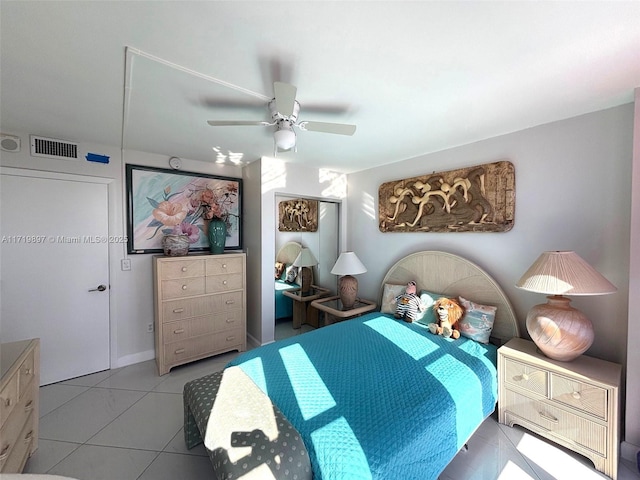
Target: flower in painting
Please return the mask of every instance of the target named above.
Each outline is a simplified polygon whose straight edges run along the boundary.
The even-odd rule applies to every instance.
[[[183,222],[173,228],[173,233],[179,235],[187,235],[190,243],[195,243],[198,241],[200,234],[200,228],[196,225],[187,222]]]
[[[166,201],[161,201],[153,211],[152,214],[154,218],[164,225],[173,226],[180,224],[187,216],[187,212],[183,205]]]
[[[196,243],[205,230],[204,222],[216,219],[224,221],[229,230],[232,226],[232,222],[237,221],[239,216],[236,212],[238,207],[238,187],[236,182],[214,181],[203,181],[203,179],[195,179],[178,192],[172,192],[171,186],[167,185],[162,191],[163,201],[158,201],[148,196],[147,199],[153,208],[152,214],[153,220],[147,225],[156,229],[150,238],[154,237],[160,231],[165,234],[181,234],[188,235],[190,243]]]

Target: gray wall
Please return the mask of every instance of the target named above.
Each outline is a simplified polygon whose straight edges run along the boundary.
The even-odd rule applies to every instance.
[[[574,250],[619,288],[615,295],[573,298],[572,305],[588,313],[594,325],[596,339],[588,354],[620,363],[626,362],[626,350],[632,147],[633,104],[623,106],[541,126],[349,175],[348,208],[348,248],[356,250],[369,271],[359,277],[361,295],[376,299],[383,275],[395,261],[409,253],[421,250],[444,250],[467,257],[492,274],[503,287],[514,305],[522,332],[526,333],[524,322],[529,307],[546,301],[544,296],[516,289],[514,284],[541,252],[548,250]],[[516,177],[516,201],[515,224],[511,231],[504,233],[381,233],[378,228],[377,209],[378,188],[382,183],[418,175],[493,162],[507,159],[514,164]]]

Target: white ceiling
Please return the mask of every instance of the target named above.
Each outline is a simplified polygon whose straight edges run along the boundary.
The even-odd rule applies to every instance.
[[[285,81],[298,86],[299,119],[357,124],[354,137],[313,132],[298,132],[298,151],[277,154],[286,160],[348,173],[633,101],[633,88],[640,86],[640,2],[568,2],[232,1],[113,2],[109,1],[1,1],[0,6],[0,130],[4,133],[30,133],[72,141],[89,142],[212,162],[222,158],[247,163],[273,153],[272,127],[210,127],[206,120],[269,120],[266,103],[273,95],[273,81]]]

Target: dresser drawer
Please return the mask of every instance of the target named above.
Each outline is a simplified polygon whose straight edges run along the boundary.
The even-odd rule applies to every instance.
[[[213,307],[213,311],[229,310],[244,309],[243,291],[235,291],[231,292],[228,292],[210,296]]]
[[[204,259],[194,260],[185,259],[180,261],[163,262],[161,268],[160,277],[162,280],[186,278],[191,277],[203,276],[205,269]]]
[[[509,385],[513,385],[534,393],[545,396],[547,395],[548,377],[548,373],[544,370],[535,367],[530,365],[506,358],[505,363],[504,381]]]
[[[8,472],[10,467],[9,460],[14,458],[14,450],[20,449],[24,446],[25,436],[30,433],[29,438],[29,446],[32,440],[34,428],[33,424],[34,398],[34,390],[31,389],[26,391],[22,399],[16,404],[15,408],[10,417],[2,427],[0,431],[0,463],[5,463],[0,468],[3,472]],[[15,471],[22,465],[18,465]],[[24,456],[20,454],[20,459]]]
[[[187,278],[172,280],[166,280],[162,281],[162,294],[164,299],[168,299],[205,294],[205,284],[204,277],[194,277],[192,278]]]
[[[216,295],[211,295],[199,297],[179,299],[163,302],[162,306],[163,310],[163,323],[211,314],[221,310],[236,309],[243,309],[243,291],[235,291]]]
[[[180,341],[166,345],[164,356],[165,364],[177,364],[185,360],[196,357],[202,356],[220,351],[244,344],[243,335],[243,328],[235,329],[226,332],[202,336]]]
[[[18,385],[19,389],[19,396],[22,397],[28,389],[32,389],[31,383],[35,376],[36,371],[35,370],[35,354],[32,350],[25,359],[19,370],[19,381]]]
[[[0,392],[0,426],[4,425],[7,418],[17,404],[19,396],[18,391],[18,375],[12,375],[12,376]]]
[[[568,378],[557,374],[551,374],[551,399],[578,409],[585,412],[606,420],[607,404],[607,390],[593,385]]]
[[[7,452],[7,456],[3,457],[0,453],[0,471],[7,473],[21,473],[23,469],[31,450],[32,444],[35,439],[35,431],[33,423],[33,418],[35,414],[31,413],[26,422],[15,443]]]
[[[505,393],[506,404],[504,407],[508,413],[512,413],[528,421],[546,432],[550,432],[557,436],[586,448],[603,456],[607,453],[607,427],[591,421],[539,400],[534,400],[507,389]]]
[[[243,257],[229,257],[221,256],[218,257],[206,259],[206,276],[230,273],[243,273]]]
[[[163,312],[163,323],[194,317],[205,315],[213,312],[213,299],[209,296],[200,296],[202,297],[186,298],[163,302],[162,306]]]
[[[237,273],[235,274],[215,275],[206,277],[206,293],[216,293],[234,290],[238,290],[243,288],[243,273]]]
[[[243,315],[241,310],[232,310],[210,315],[183,320],[165,324],[163,330],[163,343],[168,344],[178,341],[185,340],[202,335],[210,334],[238,328],[241,324]]]

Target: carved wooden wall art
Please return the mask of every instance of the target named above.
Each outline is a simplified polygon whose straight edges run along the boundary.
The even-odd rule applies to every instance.
[[[379,229],[383,232],[507,232],[513,227],[515,206],[515,172],[513,164],[507,160],[492,163],[385,183],[379,187]]]
[[[279,231],[297,231],[316,232],[318,228],[318,200],[295,199],[293,200],[281,201],[279,204]]]

